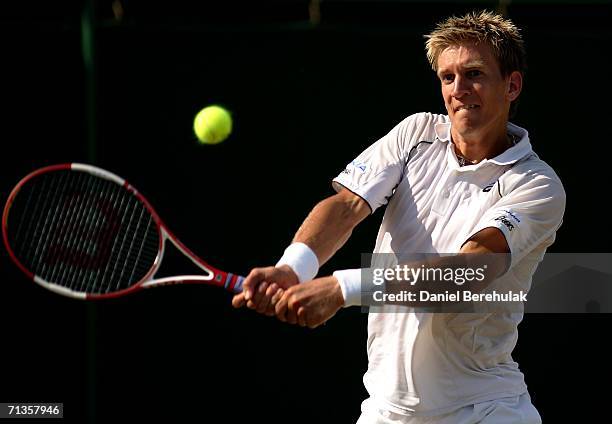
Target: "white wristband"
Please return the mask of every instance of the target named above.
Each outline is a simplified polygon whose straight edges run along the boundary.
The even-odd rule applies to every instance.
[[[361,305],[362,301],[361,296],[361,269],[348,269],[344,270],[334,271],[333,276],[337,278],[345,301],[344,307],[356,305]]]
[[[312,280],[318,272],[319,264],[316,254],[305,244],[300,242],[296,242],[288,246],[285,250],[283,255],[276,265],[276,267],[285,264],[292,268],[298,277],[299,282],[301,283]]]

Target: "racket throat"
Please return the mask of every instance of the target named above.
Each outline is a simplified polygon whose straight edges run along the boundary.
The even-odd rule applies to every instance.
[[[194,275],[173,276],[169,277],[160,278],[144,282],[141,287],[144,288],[148,288],[162,285],[183,284],[191,283],[194,284],[205,284],[209,283],[214,280],[214,276],[211,272],[210,276]]]

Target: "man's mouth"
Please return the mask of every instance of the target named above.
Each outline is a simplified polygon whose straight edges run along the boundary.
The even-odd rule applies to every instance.
[[[469,104],[467,105],[462,105],[456,108],[455,111],[456,112],[462,110],[468,110],[475,109],[481,107],[478,105],[473,104]]]

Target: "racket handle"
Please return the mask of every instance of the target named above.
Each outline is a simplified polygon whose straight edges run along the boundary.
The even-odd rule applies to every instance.
[[[242,286],[245,279],[245,277],[238,275],[236,275],[236,281],[231,290],[232,291],[235,293],[239,293],[242,292]]]

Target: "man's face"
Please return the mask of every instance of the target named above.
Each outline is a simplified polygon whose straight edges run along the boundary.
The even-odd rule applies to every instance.
[[[511,101],[517,97],[520,92],[521,78],[519,72],[514,72],[506,78],[502,77],[500,69],[490,47],[485,44],[464,43],[460,45],[447,47],[438,57],[438,76],[441,82],[442,93],[447,111],[452,123],[453,130],[459,134],[466,137],[482,135],[489,131],[505,126]]]

